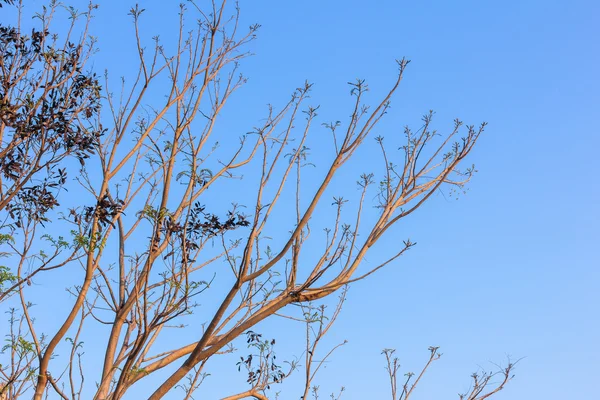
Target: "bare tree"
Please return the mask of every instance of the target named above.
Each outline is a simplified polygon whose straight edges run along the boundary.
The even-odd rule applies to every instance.
[[[307,105],[312,85],[305,82],[279,107],[269,105],[261,123],[233,143],[231,133],[222,132],[218,123],[228,100],[246,81],[239,68],[259,28],[257,24],[244,31],[239,25],[239,9],[221,0],[203,8],[194,2],[180,6],[178,37],[175,43],[162,44],[157,36],[150,43],[140,34],[144,8],[131,8],[137,51],[137,70],[116,89],[106,73],[102,100],[96,76],[84,70],[95,48],[88,31],[93,4],[83,13],[67,8],[72,24],[63,40],[50,34],[50,23],[63,6],[54,2],[38,16],[41,29],[26,37],[16,28],[2,27],[0,121],[2,177],[0,199],[2,245],[9,250],[4,254],[16,268],[1,269],[0,300],[16,306],[23,317],[11,317],[13,356],[1,368],[9,398],[16,398],[31,386],[36,400],[51,393],[65,399],[81,398],[86,371],[81,337],[95,326],[106,326],[110,333],[104,338],[101,376],[96,377],[95,399],[120,399],[138,382],[169,366],[172,374],[155,386],[151,399],[159,399],[178,386],[189,399],[206,376],[205,365],[210,358],[232,351],[235,339],[246,337],[255,354],[242,359],[239,366],[248,372],[251,390],[227,398],[266,398],[266,389],[288,376],[298,365],[282,370],[273,360],[274,341],[265,341],[252,330],[264,319],[289,316],[307,325],[304,398],[319,391],[312,382],[320,364],[313,359],[317,345],[339,313],[343,297],[330,320],[314,302],[332,295],[393,262],[414,245],[408,238],[376,266],[367,267],[362,260],[379,239],[443,187],[461,188],[472,178],[474,167],[461,168],[486,126],[465,126],[457,119],[445,135],[432,129],[432,112],[425,115],[417,129],[405,128],[399,151],[397,142],[387,145],[382,136],[373,138],[380,151],[380,161],[358,179],[359,196],[355,199],[332,192],[332,184],[388,111],[410,61],[397,60],[398,72],[384,97],[368,106],[368,85],[361,79],[350,84],[353,103],[348,120],[318,125],[317,106]],[[71,287],[72,304],[60,313],[60,324],[49,334],[39,334],[28,299],[35,290],[51,296],[52,288],[30,284],[49,274],[66,274],[77,274],[77,283]],[[304,179],[306,168],[313,166],[307,141],[313,131],[328,131],[331,157],[319,161],[320,181]],[[177,328],[195,333],[195,340],[175,344],[168,332]],[[61,189],[79,194],[77,202],[57,202]],[[487,385],[486,376],[475,379],[473,394]],[[78,169],[76,179],[67,179],[67,169]],[[217,306],[198,308],[197,298]],[[54,358],[59,352],[68,354],[68,360]]]
[[[411,372],[404,373],[405,378],[404,383],[400,383],[402,387],[398,387],[398,376],[401,366],[398,357],[394,357],[395,349],[384,349],[382,352],[386,359],[386,369],[389,378],[391,389],[391,396],[392,400],[409,400],[423,377],[434,361],[440,360],[441,355],[438,351],[440,347],[429,347],[430,356],[425,365],[418,374]],[[505,388],[508,382],[514,377],[513,373],[516,364],[508,360],[506,367],[496,366],[498,371],[492,372],[482,371],[473,373],[471,377],[473,381],[471,387],[463,394],[459,394],[459,400],[483,400],[488,398]],[[494,381],[497,377],[499,381]]]

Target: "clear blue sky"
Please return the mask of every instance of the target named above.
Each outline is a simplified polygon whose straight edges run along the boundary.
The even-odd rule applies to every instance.
[[[320,104],[322,121],[342,120],[349,114],[347,82],[359,77],[368,80],[373,101],[387,89],[397,70],[393,59],[406,57],[412,60],[389,116],[377,134],[398,135],[405,124],[417,126],[421,115],[431,109],[436,111],[436,128],[449,129],[456,116],[469,123],[489,122],[489,126],[470,159],[479,169],[466,194],[457,201],[439,194],[382,244],[384,248],[408,237],[419,243],[409,254],[366,281],[354,285],[342,315],[331,332],[328,344],[346,339],[350,342],[334,355],[318,381],[326,395],[343,384],[347,389],[345,399],[381,399],[389,395],[380,350],[395,347],[406,371],[416,369],[426,360],[429,345],[440,345],[444,356],[432,367],[415,398],[451,398],[468,386],[470,373],[479,365],[491,369],[490,361],[504,363],[507,353],[514,359],[521,358],[514,381],[496,399],[584,399],[597,394],[597,368],[600,364],[599,269],[600,184],[598,163],[600,102],[600,3],[592,0],[552,1],[470,1],[246,0],[240,2],[244,26],[256,22],[263,26],[251,49],[256,55],[241,65],[251,80],[231,104],[239,129],[248,129],[264,116],[265,103],[281,104],[305,79],[315,83],[312,104]],[[130,2],[102,2],[92,31],[100,38],[97,64],[121,69],[120,56],[132,48],[123,38],[131,30],[126,12]],[[177,7],[147,0],[146,32],[167,34]],[[215,373],[206,386],[218,387],[227,376]],[[369,153],[364,153],[364,168],[368,168]],[[293,348],[283,348],[281,353],[294,354]]]

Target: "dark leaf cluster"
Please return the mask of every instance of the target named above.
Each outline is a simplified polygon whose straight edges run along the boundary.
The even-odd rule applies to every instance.
[[[240,227],[245,227],[250,226],[246,216],[236,211],[228,211],[225,219],[223,220],[216,215],[211,213],[207,213],[204,206],[197,202],[194,205],[191,210],[189,219],[187,223],[187,231],[190,238],[209,237],[215,236]]]
[[[66,165],[57,175],[53,171],[53,165],[63,165],[66,158],[75,157],[83,167],[86,159],[95,153],[102,130],[101,126],[92,122],[100,110],[101,88],[96,74],[82,72],[84,47],[68,42],[59,48],[46,30],[32,30],[28,36],[13,27],[0,25],[0,125],[2,140],[0,144],[0,175],[2,179],[2,194],[0,200],[3,206],[11,208],[14,214],[25,209],[36,210],[43,215],[58,204],[55,189],[64,183]],[[42,183],[33,185],[34,180]]]
[[[253,348],[259,351],[258,355],[249,354],[247,357],[240,357],[240,361],[236,363],[239,372],[243,366],[248,371],[247,384],[256,385],[262,380],[265,389],[270,389],[269,382],[280,383],[285,379],[286,375],[283,371],[280,366],[275,363],[276,356],[273,350],[275,344],[275,340],[262,340],[262,335],[251,330],[246,332],[248,347]],[[251,367],[257,358],[260,360],[259,365],[255,368]]]
[[[66,169],[57,168],[53,165],[47,175],[41,183],[33,184],[29,181],[30,185],[21,188],[21,189],[14,198],[7,206],[7,210],[16,227],[21,227],[24,220],[30,220],[39,222],[43,224],[49,220],[46,215],[51,210],[58,206],[57,193],[65,183],[67,178]]]
[[[83,214],[85,222],[91,222],[95,216],[99,222],[103,227],[109,224],[114,227],[113,219],[120,214],[123,206],[123,201],[119,199],[113,200],[108,195],[104,195],[97,203],[96,206],[89,206],[84,208],[84,212]]]

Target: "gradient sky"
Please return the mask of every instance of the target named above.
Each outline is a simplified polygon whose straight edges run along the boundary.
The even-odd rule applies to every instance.
[[[311,104],[320,104],[321,122],[345,118],[349,113],[348,81],[363,77],[369,84],[373,102],[384,93],[396,75],[394,59],[405,57],[412,60],[388,117],[376,133],[388,136],[399,135],[404,125],[418,126],[421,115],[432,109],[436,111],[435,127],[446,132],[457,117],[468,123],[489,122],[489,127],[469,159],[479,169],[466,194],[457,200],[439,193],[381,245],[391,246],[408,237],[419,244],[403,257],[368,280],[353,285],[343,312],[327,339],[329,345],[348,339],[348,344],[336,352],[317,381],[325,395],[345,385],[345,399],[382,399],[389,395],[381,349],[396,348],[405,372],[417,369],[428,358],[427,346],[438,345],[444,354],[424,379],[414,399],[452,398],[469,385],[469,375],[479,367],[494,368],[490,362],[504,363],[507,356],[520,360],[514,381],[495,399],[587,399],[597,392],[596,368],[600,365],[599,268],[600,185],[598,164],[600,101],[600,3],[592,0],[552,1],[474,1],[241,0],[242,26],[260,22],[259,39],[250,46],[255,56],[244,61],[241,68],[250,80],[231,103],[238,127],[247,131],[264,116],[265,103],[281,103],[306,80],[315,83]],[[123,39],[132,30],[126,13],[131,2],[102,2],[92,32],[100,38],[97,66],[120,69],[120,55],[132,49]],[[168,34],[177,9],[163,1],[144,1],[146,32]],[[207,379],[208,400],[212,389],[222,385],[223,374]],[[282,353],[294,354],[293,347],[287,348],[284,339]],[[374,155],[365,152],[363,169]]]

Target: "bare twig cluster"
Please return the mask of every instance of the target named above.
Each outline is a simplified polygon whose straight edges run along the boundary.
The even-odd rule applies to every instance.
[[[422,368],[419,373],[409,372],[404,374],[404,382],[398,382],[401,365],[398,358],[394,355],[395,349],[384,349],[381,353],[385,356],[386,362],[386,369],[390,383],[392,400],[408,400],[415,390],[423,377],[434,361],[438,361],[442,354],[438,352],[439,347],[429,347],[430,356],[426,363]],[[459,394],[459,400],[483,400],[490,397],[503,389],[514,376],[515,363],[509,361],[506,367],[496,366],[498,371],[494,372],[481,371],[471,374],[472,382],[470,389],[465,394]],[[494,380],[499,377],[498,381]]]

